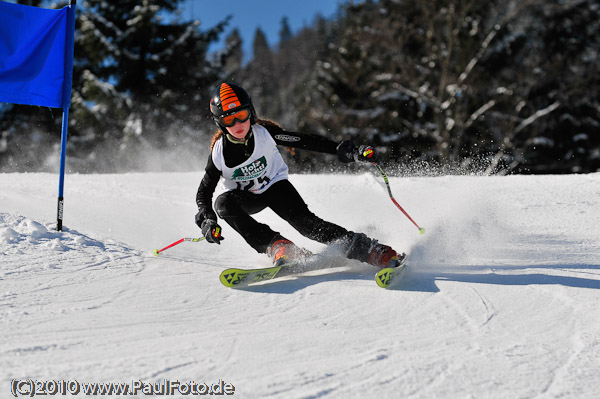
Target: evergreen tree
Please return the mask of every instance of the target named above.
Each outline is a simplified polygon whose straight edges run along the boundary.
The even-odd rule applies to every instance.
[[[273,54],[263,31],[257,27],[253,41],[253,57],[246,68],[245,77],[241,83],[248,89],[258,113],[262,116],[272,118],[274,117],[273,111],[269,106],[269,97],[276,95],[278,88],[277,81],[274,77],[275,68],[274,63]]]
[[[583,105],[597,103],[597,62],[592,61],[598,53],[597,1],[554,3],[533,0],[514,3],[474,0],[460,2],[432,0],[417,3],[381,0],[347,4],[341,17],[334,23],[335,33],[329,53],[319,64],[318,78],[310,88],[320,95],[309,99],[318,111],[313,112],[311,123],[329,131],[377,145],[381,153],[394,162],[411,162],[418,159],[448,164],[488,163],[490,171],[501,169],[525,172],[535,166],[560,171],[557,161],[562,157],[594,159],[594,150],[586,152],[579,144],[579,155],[572,151],[574,142],[594,142],[598,116],[593,107]],[[531,146],[549,145],[548,156],[531,163]],[[587,115],[589,123],[583,124],[579,118],[570,118],[576,96],[587,99],[580,102],[577,113]],[[577,82],[591,83],[591,97],[580,91],[573,97],[565,97],[577,87]],[[574,133],[556,138],[566,125],[565,120],[574,125],[567,127]],[[555,135],[549,140],[535,139],[541,131]]]
[[[293,37],[291,29],[289,25],[289,21],[288,17],[283,17],[281,21],[281,27],[279,33],[279,42],[280,46],[282,46],[289,42],[292,38]]]
[[[498,154],[510,153],[513,160],[513,170],[520,173],[566,173],[595,171],[600,169],[600,76],[598,57],[600,53],[600,3],[596,0],[575,2],[549,2],[532,10],[531,21],[536,21],[521,27],[528,41],[521,52],[524,62],[533,73],[526,76],[527,82],[521,86],[527,89],[522,95],[523,100],[519,108],[519,122],[508,136],[506,148]]]
[[[167,20],[165,13],[177,11],[179,0],[144,1],[128,0],[114,4],[99,0],[88,0],[85,13],[81,17],[81,37],[78,43],[81,53],[88,56],[81,66],[81,106],[76,120],[85,120],[87,126],[102,143],[93,142],[96,151],[113,152],[120,160],[119,164],[136,168],[139,160],[147,150],[174,150],[179,147],[189,149],[194,143],[194,132],[204,127],[208,114],[207,107],[203,106],[209,86],[217,79],[218,70],[206,60],[208,45],[217,39],[224,27],[224,22],[205,32],[200,32],[198,22],[179,23],[175,19]],[[82,106],[90,101],[94,103],[91,107]],[[108,163],[104,168],[111,168]]]
[[[137,156],[154,148],[158,151],[181,148],[196,155],[205,151],[206,137],[214,129],[208,117],[207,101],[217,79],[235,80],[250,91],[259,115],[280,121],[285,128],[322,134],[337,140],[352,138],[355,142],[374,144],[387,162],[400,165],[420,161],[480,168],[483,163],[488,172],[557,173],[597,171],[600,167],[600,62],[600,0],[558,1],[531,0],[504,2],[497,0],[426,0],[419,2],[372,0],[343,2],[335,19],[316,18],[313,24],[292,34],[287,17],[282,19],[278,46],[270,47],[261,28],[253,35],[253,59],[244,67],[241,37],[236,29],[226,39],[225,48],[209,56],[207,47],[217,39],[228,19],[202,33],[197,22],[179,23],[174,16],[180,0],[127,0],[113,4],[99,0],[87,0],[78,9],[68,165],[75,170],[89,170],[88,164],[114,171],[113,165],[137,167]],[[47,163],[46,158],[58,156],[61,112],[43,108],[3,104],[0,108],[0,167],[11,170],[37,170]],[[327,156],[299,151],[287,157],[292,171],[318,171]],[[41,0],[18,0],[25,4],[39,5]]]
[[[178,22],[174,16],[181,0],[125,0],[117,3],[98,0],[87,0],[77,8],[72,104],[70,120],[68,168],[78,171],[108,171],[146,167],[145,161],[150,151],[195,152],[199,154],[207,151],[205,141],[198,137],[209,125],[207,104],[210,91],[221,71],[221,65],[207,59],[208,46],[217,40],[225,26],[226,20],[206,31],[200,31],[198,22]],[[32,169],[43,167],[42,159],[48,156],[36,148],[57,147],[46,143],[59,143],[60,127],[60,112],[42,109],[42,120],[35,129],[29,116],[34,111],[21,111],[20,107],[13,107],[2,118],[2,135],[6,141],[6,151],[0,153],[4,166],[17,156],[11,154],[32,153],[38,163],[20,161]],[[19,130],[20,134],[7,134],[11,130]],[[33,140],[34,133],[43,139]],[[169,168],[176,165],[175,157]]]
[[[232,80],[236,81],[241,79],[240,73],[242,69],[244,59],[243,46],[242,48],[243,43],[238,29],[236,28],[228,35],[225,42],[226,46],[226,50],[223,55],[224,74],[224,78],[228,80]]]

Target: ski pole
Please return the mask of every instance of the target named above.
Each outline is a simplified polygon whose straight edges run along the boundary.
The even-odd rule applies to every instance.
[[[398,208],[419,230],[419,234],[424,234],[425,232],[425,228],[421,227],[415,222],[395,199],[393,196],[390,186],[388,177],[387,176],[383,169],[378,163],[374,162],[373,161],[373,165],[375,165],[379,170],[385,182],[389,196],[392,201]]]
[[[202,238],[182,238],[179,240],[161,249],[155,249],[153,252],[154,255],[157,256],[162,252],[185,241],[196,242],[197,242],[201,241],[205,239],[205,237],[200,237]]]

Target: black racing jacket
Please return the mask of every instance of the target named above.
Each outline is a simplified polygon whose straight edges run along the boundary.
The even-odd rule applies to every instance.
[[[259,122],[271,135],[277,144],[282,146],[303,149],[318,152],[332,154],[337,154],[338,143],[319,135],[287,131],[275,124],[270,122]],[[214,164],[212,159],[212,155],[209,155],[207,164],[205,168],[205,174],[199,186],[196,197],[196,202],[199,209],[200,221],[207,219],[218,220],[212,205],[212,198],[221,177],[221,173]],[[223,153],[226,165],[231,167],[238,165],[247,160],[254,150],[254,137],[252,136],[243,144],[231,142],[222,135],[223,145]]]

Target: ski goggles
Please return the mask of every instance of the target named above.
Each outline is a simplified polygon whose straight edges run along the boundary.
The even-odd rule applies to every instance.
[[[241,123],[247,121],[250,116],[250,109],[243,109],[231,114],[224,115],[219,118],[220,123],[225,126],[228,127],[235,125],[236,121]]]

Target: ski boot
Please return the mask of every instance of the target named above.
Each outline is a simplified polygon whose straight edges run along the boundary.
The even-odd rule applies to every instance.
[[[389,246],[377,243],[377,240],[373,240],[373,243],[368,253],[367,261],[366,262],[374,266],[382,268],[391,267],[395,267],[399,266],[403,262],[406,255],[403,253],[399,254]]]
[[[266,253],[271,257],[274,266],[279,266],[313,255],[310,251],[306,250],[295,245],[294,243],[278,234],[271,242],[267,248]]]
[[[347,257],[351,259],[356,259],[380,268],[393,267],[399,266],[404,260],[405,254],[399,254],[389,246],[377,243],[378,241],[370,238],[362,233],[352,233],[351,237],[349,241],[345,252]]]

